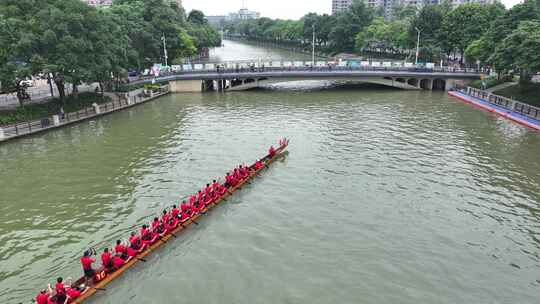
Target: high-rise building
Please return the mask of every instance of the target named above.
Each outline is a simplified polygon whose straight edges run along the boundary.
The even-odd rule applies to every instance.
[[[332,14],[334,14],[347,10],[352,4],[353,0],[332,0]]]
[[[382,8],[384,11],[385,17],[390,18],[394,7],[399,5],[404,6],[410,5],[411,6],[417,6],[419,9],[425,5],[441,4],[443,0],[360,0],[364,2],[367,7],[378,8]],[[333,14],[341,12],[347,10],[352,4],[354,0],[332,0],[332,12]],[[451,4],[455,7],[460,5],[469,3],[488,4],[492,4],[495,0],[451,0]]]
[[[108,6],[112,5],[112,1],[114,0],[87,0],[85,1],[88,5],[93,6]]]

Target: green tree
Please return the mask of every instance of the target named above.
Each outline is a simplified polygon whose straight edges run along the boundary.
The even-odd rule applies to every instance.
[[[207,23],[207,20],[203,12],[198,10],[192,10],[189,14],[187,19],[190,23],[202,25]]]
[[[374,14],[372,10],[367,8],[363,2],[355,0],[350,9],[342,13],[338,14],[335,24],[330,33],[330,44],[333,50],[339,52],[345,51],[349,52],[354,51],[356,35],[364,29],[364,27],[368,26],[373,18]]]
[[[503,40],[501,44],[497,46],[491,59],[498,68],[507,70],[518,69],[520,72],[522,82],[529,82],[532,74],[540,71],[540,20],[536,21],[522,21],[516,29]]]
[[[480,38],[490,27],[491,21],[500,17],[504,12],[504,8],[500,3],[492,5],[468,4],[460,5],[444,16],[442,29],[445,34],[445,40],[448,42],[449,46],[448,50],[457,49],[460,54],[464,54],[466,48],[474,41]]]

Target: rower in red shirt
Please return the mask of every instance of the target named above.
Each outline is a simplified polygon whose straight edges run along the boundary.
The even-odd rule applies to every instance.
[[[122,267],[125,263],[124,259],[123,259],[119,256],[116,255],[112,257],[113,267],[116,271],[117,270]]]
[[[167,223],[169,218],[169,215],[167,211],[165,209],[162,214],[162,218],[161,219],[163,223]]]
[[[50,298],[53,292],[50,284],[49,283],[46,290],[42,290],[36,297],[35,300],[36,304],[49,304]]]
[[[270,158],[274,157],[276,152],[273,146],[272,146],[269,148],[268,155]]]
[[[145,247],[149,246],[155,242],[157,238],[148,227],[145,223],[141,228],[140,233],[142,243],[144,247]]]
[[[254,165],[255,170],[260,170],[263,166],[260,160],[256,160],[255,164]]]
[[[232,187],[234,186],[234,182],[233,177],[229,172],[227,172],[225,178],[225,187],[228,188]]]
[[[95,272],[92,267],[92,263],[96,262],[95,261],[95,260],[91,258],[91,254],[90,250],[84,252],[83,257],[80,258],[80,262],[81,262],[84,273],[86,279],[92,279],[95,273]]]
[[[57,278],[57,282],[55,286],[56,298],[57,303],[64,303],[66,299],[66,289],[63,283],[63,281],[62,277],[58,277],[60,278]]]
[[[227,190],[226,187],[225,187],[215,180],[213,182],[213,187],[214,191],[217,195],[218,197],[223,195],[225,194]]]
[[[67,298],[65,302],[66,303],[72,303],[72,301],[81,296],[82,292],[83,293],[90,288],[88,287],[87,287],[83,290],[82,291],[79,287],[76,287],[72,288],[67,288]]]
[[[193,195],[192,194],[189,198],[189,205],[192,206],[193,206],[196,200],[196,197]]]
[[[179,219],[180,217],[179,218],[180,210],[176,207],[178,206],[174,205],[173,206],[170,212],[172,218]]]
[[[128,258],[127,252],[127,248],[123,245],[122,244],[121,240],[117,240],[116,242],[115,251],[116,255],[118,255],[124,260]]]
[[[130,245],[127,249],[128,256],[132,257],[136,256],[139,252],[143,250],[139,236],[137,236],[135,232],[131,232],[131,235],[129,239]]]
[[[157,234],[157,229],[160,224],[159,218],[157,217],[155,217],[151,224],[151,228],[153,233],[156,234]]]
[[[108,248],[105,248],[102,254],[101,255],[101,262],[104,268],[109,269],[112,267],[112,254],[110,253]]]

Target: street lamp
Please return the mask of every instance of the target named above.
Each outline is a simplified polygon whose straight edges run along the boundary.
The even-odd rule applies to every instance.
[[[415,28],[415,29],[417,32],[418,33],[417,40],[416,54],[415,65],[418,65],[419,49],[420,42],[420,38],[421,30],[416,27]]]
[[[315,24],[313,24],[312,27],[313,32],[312,49],[312,67],[314,67],[315,63]]]
[[[165,66],[168,66],[168,58],[166,46],[166,39],[164,35],[164,33],[161,38],[161,39],[163,43],[164,56],[165,62]]]

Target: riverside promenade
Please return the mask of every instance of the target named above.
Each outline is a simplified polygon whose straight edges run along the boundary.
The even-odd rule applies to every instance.
[[[474,88],[469,87],[467,88],[448,92],[449,95],[459,99],[474,106],[496,114],[533,129],[540,132],[540,108],[539,108],[517,101],[504,97],[492,94],[491,92],[479,90]]]
[[[123,99],[116,100],[98,105],[94,103],[92,107],[85,108],[78,111],[65,113],[64,118],[59,115],[54,115],[51,117],[45,117],[40,120],[37,120],[0,127],[0,143],[14,139],[62,127],[119,111],[138,105],[145,103],[170,93],[169,86],[163,86],[158,90],[149,92],[149,95],[144,95],[142,89],[126,93]]]

